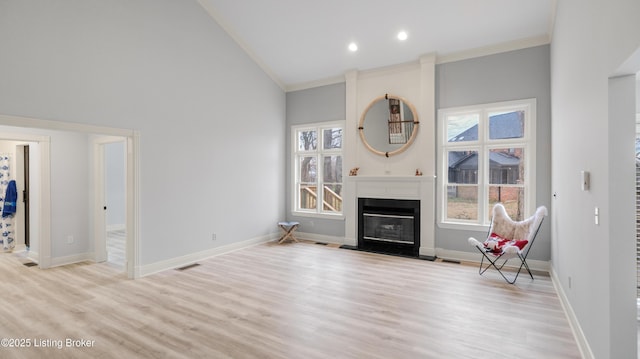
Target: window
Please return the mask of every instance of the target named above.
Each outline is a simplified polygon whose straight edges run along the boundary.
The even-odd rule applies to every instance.
[[[489,225],[492,207],[498,202],[504,203],[511,218],[521,220],[532,214],[535,207],[534,199],[535,189],[534,177],[535,169],[535,99],[458,108],[444,109],[438,111],[439,135],[439,156],[441,164],[439,183],[440,224],[444,226],[473,225]]]
[[[294,161],[294,211],[298,214],[315,214],[342,215],[342,192],[343,186],[342,179],[343,123],[324,123],[314,125],[296,126],[292,128]]]

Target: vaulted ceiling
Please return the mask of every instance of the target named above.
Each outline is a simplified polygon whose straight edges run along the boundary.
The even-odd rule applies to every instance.
[[[364,70],[417,61],[421,55],[436,53],[439,58],[452,60],[470,53],[495,52],[541,44],[550,42],[556,0],[326,0],[322,1],[296,0],[197,0],[209,13],[255,60],[283,89],[291,89],[313,83],[331,82],[343,76],[345,72],[353,69]],[[404,30],[409,37],[403,41],[398,40],[397,33]],[[353,53],[347,48],[353,41],[359,49]]]

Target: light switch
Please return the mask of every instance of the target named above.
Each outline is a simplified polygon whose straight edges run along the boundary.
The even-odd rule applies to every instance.
[[[599,208],[597,207],[595,207],[594,214],[595,218],[594,220],[596,225],[599,225]]]

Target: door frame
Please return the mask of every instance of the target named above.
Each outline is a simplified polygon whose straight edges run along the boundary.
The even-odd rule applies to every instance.
[[[42,120],[38,119],[0,114],[0,126],[14,126],[16,131],[23,129],[28,132],[53,130],[94,134],[100,136],[115,136],[125,138],[126,166],[126,186],[127,190],[126,199],[126,244],[127,260],[126,271],[128,278],[140,278],[139,253],[139,157],[140,135],[137,130],[114,128],[67,122]],[[51,183],[50,136],[24,133],[14,133],[7,139],[0,135],[0,139],[36,142],[40,143],[41,169],[41,202],[36,210],[40,211],[38,227],[40,228],[38,261],[39,267],[43,269],[51,267],[51,251],[52,247],[51,238]]]
[[[38,266],[43,269],[51,267],[50,225],[50,137],[24,133],[0,132],[0,140],[5,141],[15,141],[22,142],[37,143],[40,151],[39,188],[40,193],[39,200],[35,203],[31,203],[32,210],[38,212],[39,223],[38,224],[39,228],[37,242],[37,253],[30,252],[29,258],[37,262]],[[0,125],[2,121],[0,118]]]

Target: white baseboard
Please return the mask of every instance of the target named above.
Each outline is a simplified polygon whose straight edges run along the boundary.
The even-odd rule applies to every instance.
[[[481,262],[482,255],[478,252],[467,252],[437,248],[436,249],[436,256],[439,258],[449,260],[461,261],[477,263]],[[527,264],[529,265],[530,269],[538,271],[549,272],[550,268],[550,262],[546,261],[527,259]],[[511,261],[512,263],[508,262],[506,267],[519,267],[519,262],[515,261]]]
[[[558,296],[575,338],[579,349],[581,353],[582,358],[587,359],[595,359],[594,355],[590,347],[573,309],[560,283],[561,283],[552,265],[550,268],[550,274],[554,288]]]
[[[338,237],[318,234],[301,232],[295,232],[294,234],[296,238],[325,243],[339,244],[341,245],[345,243],[344,237]]]
[[[221,246],[202,251],[181,256],[149,264],[140,266],[135,270],[136,278],[150,275],[164,271],[182,267],[188,265],[216,256],[270,241],[279,238],[279,234],[276,233],[267,235],[239,242]]]
[[[60,257],[52,257],[50,263],[50,267],[55,267],[60,266],[77,263],[85,261],[94,261],[94,253],[93,252],[89,253],[84,253],[76,254],[68,256]]]
[[[443,259],[449,260],[470,262],[475,263],[479,263],[481,259],[481,254],[477,252],[470,252],[451,250],[439,248],[435,248],[436,256]],[[295,232],[295,236],[300,239],[308,240],[326,243],[330,243],[343,245],[345,242],[345,238],[311,233],[299,232]],[[535,270],[545,272],[549,272],[550,268],[550,262],[538,260],[528,259],[527,262],[532,270]],[[506,267],[516,267],[516,261],[513,261],[513,265],[506,264]]]

